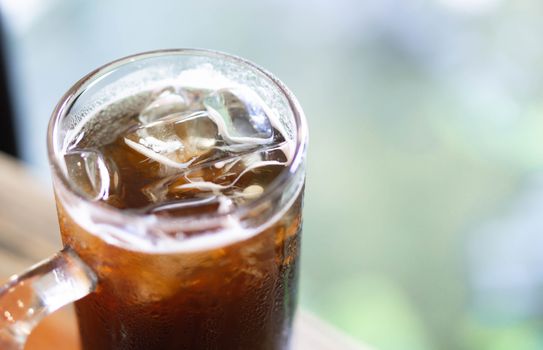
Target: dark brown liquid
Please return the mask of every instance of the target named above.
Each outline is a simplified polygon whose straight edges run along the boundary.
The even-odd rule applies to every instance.
[[[97,273],[100,284],[95,292],[76,303],[76,307],[84,350],[142,350],[217,349],[272,350],[287,349],[297,295],[298,261],[300,242],[302,193],[281,218],[266,229],[246,240],[218,248],[185,253],[157,253],[126,249],[107,243],[97,236],[88,232],[77,223],[78,218],[70,216],[62,203],[58,203],[61,230],[64,243],[74,249]],[[193,179],[211,179],[229,184],[229,177],[240,173],[239,164],[228,169],[203,164],[184,177],[174,172],[165,175],[162,166],[130,148],[120,136],[99,147],[110,168],[115,168],[115,189],[101,201],[121,209],[176,217],[217,211],[220,202],[212,200],[201,205],[199,199],[212,198],[214,194],[196,189],[175,190],[177,186]],[[266,187],[285,167],[271,164],[248,172],[225,193],[232,196],[233,205],[239,204],[235,194],[252,185]],[[141,190],[165,179],[163,188],[174,189],[155,202]],[[161,209],[162,205],[183,202],[200,204],[185,206],[181,209]],[[284,155],[272,150],[262,158],[281,159]]]
[[[84,350],[105,350],[230,349],[286,349],[296,303],[300,236],[300,198],[283,219],[271,228],[248,240],[222,248],[198,253],[172,254],[147,254],[126,250],[107,244],[98,238],[86,232],[61,210],[61,228],[64,242],[74,248],[82,258],[98,272],[100,283],[97,291],[76,303],[76,307]]]

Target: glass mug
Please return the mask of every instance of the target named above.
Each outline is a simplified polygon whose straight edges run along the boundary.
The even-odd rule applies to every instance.
[[[243,59],[214,51],[179,49],[144,53],[117,60],[90,73],[74,85],[60,101],[53,113],[48,130],[48,150],[64,250],[19,276],[14,276],[0,291],[0,349],[22,349],[29,333],[39,321],[62,306],[74,302],[80,331],[82,346],[84,350],[133,349],[287,349],[296,305],[307,130],[304,115],[295,97],[281,82],[268,72]],[[294,145],[291,160],[256,199],[229,209],[203,213],[188,210],[177,215],[164,216],[121,209],[90,199],[77,190],[63,163],[63,147],[92,113],[122,98],[131,96],[158,86],[187,71],[196,72],[202,67],[210,68],[223,79],[248,87],[276,112],[285,138]],[[192,83],[206,85],[206,78],[192,74]]]

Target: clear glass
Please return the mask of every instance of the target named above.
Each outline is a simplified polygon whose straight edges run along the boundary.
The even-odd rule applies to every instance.
[[[83,349],[227,349],[288,349],[291,326],[296,304],[307,130],[303,113],[297,101],[284,85],[269,73],[242,59],[221,53],[203,50],[165,50],[131,56],[111,63],[89,74],[74,85],[62,99],[53,113],[48,132],[48,147],[64,250],[50,260],[13,279],[0,293],[2,314],[1,348],[20,349],[31,329],[44,316],[61,306],[82,298],[76,304]],[[183,72],[203,66],[210,66],[228,79],[249,87],[277,112],[288,139],[296,144],[293,160],[258,199],[225,212],[201,215],[189,214],[171,218],[159,218],[151,214],[136,214],[88,200],[78,193],[66,175],[62,159],[62,147],[94,112],[115,101],[163,84]],[[175,239],[157,233],[183,231],[187,238]],[[194,84],[207,84],[204,78],[196,75]]]

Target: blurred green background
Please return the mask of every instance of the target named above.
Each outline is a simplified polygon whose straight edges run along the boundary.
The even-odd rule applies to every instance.
[[[308,117],[311,135],[306,193],[301,305],[349,333],[354,338],[383,350],[463,349],[468,350],[527,350],[543,348],[543,103],[543,2],[536,0],[354,0],[170,1],[134,2],[127,0],[1,0],[10,78],[14,91],[17,133],[23,159],[47,180],[47,167],[44,147],[45,127],[54,105],[73,82],[94,68],[113,59],[136,52],[169,47],[206,47],[244,56],[273,72],[296,93]]]

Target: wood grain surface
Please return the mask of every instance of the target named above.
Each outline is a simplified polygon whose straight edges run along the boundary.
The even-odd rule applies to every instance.
[[[38,179],[18,162],[0,152],[0,281],[3,281],[13,274],[22,272],[31,265],[48,257],[61,248],[58,232],[58,226],[50,184]],[[359,345],[337,330],[315,316],[300,309],[295,324],[293,350],[369,350],[370,348]],[[26,347],[27,350],[79,350],[79,342],[75,317],[71,305],[47,317],[33,332]]]

